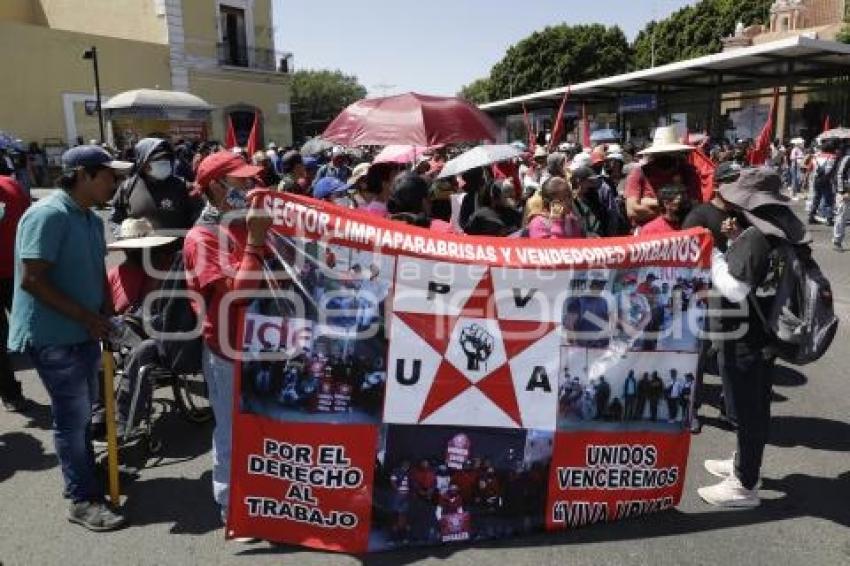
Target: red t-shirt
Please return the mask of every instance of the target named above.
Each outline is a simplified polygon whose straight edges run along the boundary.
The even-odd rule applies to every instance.
[[[0,176],[0,205],[4,209],[0,219],[0,279],[12,279],[14,275],[14,252],[16,231],[20,219],[30,204],[30,200],[16,180],[5,176]]]
[[[117,314],[124,314],[132,307],[140,304],[145,290],[147,277],[142,267],[134,264],[124,263],[109,270],[107,276],[114,309]]]
[[[206,305],[202,326],[204,342],[215,352],[225,358],[220,337],[220,324],[224,323],[227,329],[225,335],[234,349],[239,349],[240,344],[236,339],[238,303],[231,303],[225,322],[220,320],[220,308],[226,293],[231,290],[232,280],[236,279],[244,253],[247,235],[244,225],[230,224],[227,228],[216,226],[196,226],[189,231],[185,239],[183,250],[184,262],[187,278],[187,288],[204,296]],[[258,275],[241,282],[240,290],[259,288],[262,282]],[[202,309],[193,300],[193,307],[196,313],[200,313]]]
[[[680,229],[672,225],[662,216],[660,216],[645,224],[640,230],[640,235],[660,234],[677,231]]]
[[[701,194],[698,176],[694,167],[687,163],[681,164],[679,170],[673,173],[662,170],[650,163],[643,166],[633,168],[626,179],[626,184],[624,193],[626,198],[642,199],[643,197],[657,199],[657,192],[663,187],[674,182],[685,184],[692,202],[701,202]]]

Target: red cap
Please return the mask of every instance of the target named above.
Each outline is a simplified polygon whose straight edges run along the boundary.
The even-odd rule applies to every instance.
[[[600,148],[595,148],[591,154],[591,167],[605,162],[606,158],[605,152]]]
[[[221,179],[227,176],[250,178],[257,176],[263,170],[262,167],[247,164],[240,156],[228,151],[219,151],[208,156],[199,164],[196,176],[196,183],[201,190],[206,190],[211,181]]]

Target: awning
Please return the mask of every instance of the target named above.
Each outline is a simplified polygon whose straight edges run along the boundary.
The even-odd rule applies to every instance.
[[[120,93],[111,98],[102,107],[108,118],[135,117],[181,120],[206,119],[215,107],[211,105],[199,97],[186,92],[148,89],[138,89]]]
[[[815,39],[801,35],[777,41],[710,55],[652,68],[572,85],[569,100],[582,102],[615,101],[625,96],[692,93],[696,97],[704,97],[713,92],[738,92],[786,86],[792,81],[796,87],[808,86],[813,81],[850,74],[850,45]],[[523,103],[528,109],[556,107],[562,99],[567,87],[552,89],[481,105],[481,109],[492,115],[522,114]]]

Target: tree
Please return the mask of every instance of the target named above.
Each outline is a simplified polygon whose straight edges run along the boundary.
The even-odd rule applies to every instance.
[[[570,26],[566,24],[559,24],[534,33],[509,48],[504,58],[492,68],[487,89],[489,100],[497,100],[621,73],[627,70],[632,58],[630,46],[622,30],[618,26],[608,27],[599,24]]]
[[[633,45],[635,66],[640,69],[652,66],[654,50],[654,65],[660,65],[719,52],[722,48],[722,39],[733,34],[738,21],[746,26],[767,23],[772,0],[702,0],[696,4],[680,9],[664,20],[649,22],[645,28],[639,32]]]
[[[292,85],[292,101],[293,139],[299,142],[318,134],[346,107],[352,103],[365,97],[367,93],[366,88],[359,84],[357,77],[343,74],[340,70],[299,70],[293,74]]]
[[[467,85],[463,86],[457,96],[465,99],[475,104],[482,104],[492,101],[489,95],[490,81],[488,77],[484,77],[476,80]]]

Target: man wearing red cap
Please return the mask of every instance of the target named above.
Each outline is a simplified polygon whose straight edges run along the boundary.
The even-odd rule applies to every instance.
[[[234,309],[231,305],[223,310],[228,293],[249,291],[260,287],[262,278],[256,274],[262,270],[266,238],[272,219],[259,207],[250,206],[248,191],[253,187],[252,179],[262,171],[260,167],[246,164],[239,156],[230,152],[217,152],[200,162],[195,182],[207,198],[207,204],[198,222],[185,237],[183,253],[188,288],[204,297],[204,305],[192,305],[197,313],[203,313],[202,329],[204,346],[202,366],[216,423],[213,434],[213,496],[222,508],[222,518],[226,520],[230,478],[232,399],[234,364],[232,353],[236,350]]]

